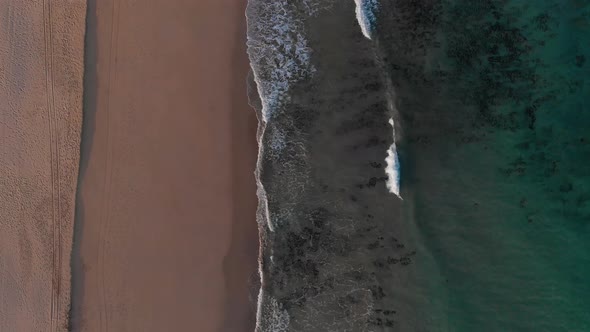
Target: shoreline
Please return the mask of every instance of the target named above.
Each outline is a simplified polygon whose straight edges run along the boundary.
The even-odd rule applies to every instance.
[[[248,77],[250,69],[250,64],[246,50],[246,0],[237,13],[236,41],[232,64],[235,69],[233,83],[234,104],[232,108],[232,133],[233,179],[234,219],[230,249],[224,259],[224,274],[228,293],[225,306],[225,320],[220,332],[254,331],[256,311],[256,295],[259,287],[258,264],[259,245],[258,230],[256,219],[256,212],[258,201],[256,195],[256,186],[254,173],[258,151],[258,143],[256,137],[258,121],[255,109],[249,105],[248,94]],[[237,167],[236,160],[243,160],[247,167]]]
[[[80,151],[79,170],[76,185],[74,222],[73,229],[72,251],[70,259],[71,273],[71,299],[68,317],[68,328],[72,331],[76,331],[80,329],[80,322],[78,318],[78,313],[83,302],[84,294],[84,271],[80,253],[80,245],[83,240],[84,214],[84,205],[80,193],[80,185],[87,171],[89,155],[92,149],[92,141],[95,128],[94,122],[96,114],[96,92],[97,70],[96,66],[97,56],[97,33],[96,0],[87,0],[84,42],[84,61],[82,126],[81,130]]]

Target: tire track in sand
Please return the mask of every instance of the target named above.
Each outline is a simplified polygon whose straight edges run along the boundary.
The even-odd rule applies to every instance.
[[[50,320],[50,332],[56,332],[59,318],[59,299],[61,283],[61,219],[59,165],[59,134],[57,128],[57,118],[55,113],[54,92],[53,50],[52,33],[51,0],[43,0],[43,35],[45,50],[44,60],[45,64],[47,111],[48,118],[50,146],[51,198],[52,220],[51,224],[52,232],[52,270],[51,293]]]
[[[112,105],[112,87],[116,85],[117,75],[116,67],[117,59],[117,49],[119,37],[119,22],[120,0],[113,0],[111,18],[111,31],[109,45],[109,52],[107,86],[107,104],[105,112],[106,122],[106,145],[105,170],[103,184],[103,199],[99,241],[97,262],[98,261],[100,273],[99,283],[97,285],[101,300],[101,312],[99,316],[101,331],[108,331],[108,316],[105,281],[106,234],[108,228],[110,213],[110,194],[112,182],[112,157],[113,151],[112,147],[111,120],[110,112]]]

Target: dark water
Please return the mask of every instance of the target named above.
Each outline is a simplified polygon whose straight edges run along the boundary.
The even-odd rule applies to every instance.
[[[366,1],[371,40],[364,37],[357,20],[354,1],[282,1],[250,0],[247,14],[249,22],[249,52],[259,94],[258,106],[261,114],[259,171],[259,222],[263,238],[262,285],[258,322],[258,331],[590,331],[590,138],[589,87],[590,3],[586,1],[490,1],[396,0]],[[394,119],[401,170],[401,199],[387,190],[386,152],[394,140],[388,120]]]

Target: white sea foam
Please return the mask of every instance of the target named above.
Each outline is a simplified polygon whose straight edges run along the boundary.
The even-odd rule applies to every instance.
[[[260,311],[264,312],[264,316],[259,318],[259,326],[260,331],[269,332],[286,332],[289,330],[290,318],[288,313],[281,306],[275,299],[263,293],[259,294],[259,303],[263,303],[259,307],[259,313]]]
[[[330,9],[334,4],[334,3],[339,0],[300,0],[307,14],[311,16],[314,16],[321,12],[321,11]]]
[[[268,122],[272,116],[289,98],[288,92],[294,83],[311,75],[315,70],[310,61],[311,52],[305,34],[305,30],[302,17],[296,11],[296,4],[291,0],[276,0],[270,1],[250,0],[248,6],[248,36],[247,45],[251,64],[263,106],[262,111],[263,121]],[[310,14],[318,9],[314,6],[306,5]]]
[[[271,150],[270,152],[274,154],[278,154],[280,152],[285,148],[287,144],[285,134],[284,132],[277,128],[274,128],[276,129],[272,132],[269,146],[270,146]]]
[[[378,8],[378,4],[377,0],[354,0],[356,5],[356,17],[361,29],[362,33],[366,38],[371,39],[372,32],[376,19],[375,14]]]
[[[400,193],[400,167],[395,140],[395,129],[393,119],[389,119],[389,123],[393,128],[393,133],[394,141],[390,147],[387,152],[387,156],[385,160],[387,165],[385,171],[388,177],[386,184],[388,190],[396,195],[401,198]]]

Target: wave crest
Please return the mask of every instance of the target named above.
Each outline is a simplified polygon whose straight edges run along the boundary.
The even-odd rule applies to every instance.
[[[355,0],[356,6],[356,17],[359,24],[362,32],[365,37],[372,40],[372,32],[373,32],[376,20],[376,13],[378,9],[379,5],[378,0]]]
[[[286,0],[263,1],[259,0],[250,0],[247,8],[248,28],[248,53],[262,103],[262,111],[263,121],[268,122],[272,116],[288,98],[288,92],[292,84],[311,75],[315,70],[310,61],[311,52],[305,34],[305,27],[301,15],[297,15],[297,8],[296,3]],[[313,2],[305,1],[310,14],[318,10],[317,6],[311,6]]]

